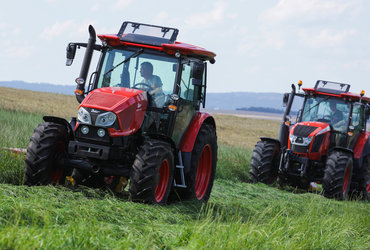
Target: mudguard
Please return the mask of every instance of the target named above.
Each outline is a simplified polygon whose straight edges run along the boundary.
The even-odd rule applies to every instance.
[[[260,140],[263,141],[270,141],[275,143],[279,145],[279,148],[281,148],[281,145],[279,140],[275,138],[265,137],[260,137]]]
[[[43,119],[46,122],[51,122],[65,126],[65,127],[67,130],[69,137],[70,140],[74,140],[74,131],[72,127],[68,121],[64,119],[59,117],[49,116],[44,116]]]
[[[201,127],[203,123],[205,123],[212,124],[215,128],[216,126],[215,121],[213,117],[208,113],[204,112],[197,112],[194,116],[182,140],[180,148],[181,152],[187,153],[188,152],[192,152],[196,138]]]
[[[363,161],[365,158],[365,157],[370,155],[370,132],[365,132],[367,133],[362,133],[358,139],[356,144],[354,148],[354,161],[356,166],[362,166]]]

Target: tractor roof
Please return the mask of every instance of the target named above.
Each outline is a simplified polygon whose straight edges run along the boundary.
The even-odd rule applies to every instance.
[[[124,22],[121,27],[117,35],[98,35],[99,38],[111,46],[134,46],[154,49],[165,52],[170,55],[174,55],[176,52],[180,52],[181,54],[195,57],[204,60],[208,60],[213,64],[216,54],[203,48],[196,46],[178,42],[176,40],[178,33],[178,29],[166,27],[145,24],[130,22]]]
[[[370,104],[370,98],[365,96],[361,98],[361,94],[353,93],[349,92],[350,86],[349,84],[333,82],[328,81],[318,80],[316,83],[314,88],[303,88],[303,90],[306,94],[319,95],[324,95],[342,98],[348,100],[355,101],[359,101],[360,99],[364,102]]]

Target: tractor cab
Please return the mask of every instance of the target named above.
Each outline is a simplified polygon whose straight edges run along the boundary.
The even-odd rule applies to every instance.
[[[78,47],[86,47],[80,74],[76,80],[77,86],[74,94],[80,104],[76,117],[69,122],[57,117],[44,117],[45,123],[41,124],[34,137],[41,139],[51,130],[54,139],[47,142],[45,148],[39,149],[37,140],[31,141],[26,162],[26,184],[33,185],[61,182],[69,179],[74,183],[90,186],[107,187],[117,190],[123,190],[130,178],[129,192],[131,199],[150,203],[165,204],[171,194],[181,199],[194,198],[200,201],[208,201],[212,189],[217,159],[217,142],[215,120],[210,114],[199,111],[201,106],[205,106],[207,79],[207,62],[214,63],[216,54],[203,48],[177,41],[178,30],[174,28],[131,22],[124,22],[116,35],[98,35],[102,45],[96,44],[96,32],[90,24],[88,43],[69,43],[67,47],[67,67],[72,64]],[[100,58],[94,72],[88,77],[93,52],[99,52]],[[44,154],[48,152],[43,162],[36,162],[40,154]],[[57,143],[59,151],[54,151]],[[56,165],[51,161],[57,158]]]

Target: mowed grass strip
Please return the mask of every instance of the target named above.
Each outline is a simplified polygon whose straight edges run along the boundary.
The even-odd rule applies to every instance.
[[[298,248],[309,249],[369,249],[369,227],[368,204],[361,202],[341,202],[329,200],[319,195],[307,193],[297,194],[286,192],[260,184],[252,184],[222,180],[216,180],[214,190],[208,204],[202,204],[190,201],[174,203],[164,207],[133,203],[124,198],[120,198],[108,192],[84,188],[73,190],[61,187],[46,186],[42,187],[18,187],[10,185],[2,185],[0,191],[0,247],[28,249],[43,248],[111,248],[115,249],[132,248],[205,248],[209,249],[274,248],[294,249]]]

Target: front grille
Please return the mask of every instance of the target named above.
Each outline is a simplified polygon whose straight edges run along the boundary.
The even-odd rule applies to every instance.
[[[303,146],[291,144],[291,150],[295,153],[308,153],[308,148],[310,147],[306,146]]]
[[[317,136],[316,136],[313,143],[312,147],[311,152],[318,152],[325,136],[325,134],[321,134]]]
[[[317,127],[301,125],[298,125],[294,128],[293,135],[303,137],[308,137],[313,131],[317,129]]]

